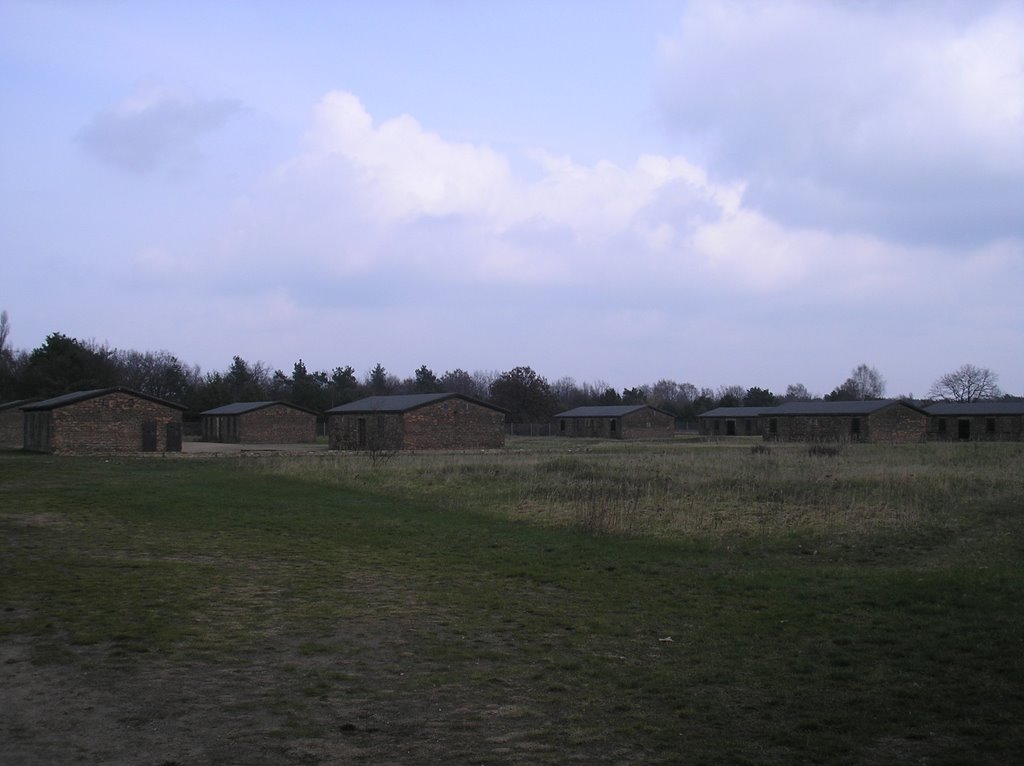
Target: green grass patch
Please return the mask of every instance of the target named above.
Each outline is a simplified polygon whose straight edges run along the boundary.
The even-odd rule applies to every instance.
[[[107,682],[168,715],[185,716],[210,704],[203,726],[222,734],[240,726],[249,733],[232,758],[272,753],[278,762],[302,762],[303,753],[352,762],[709,763],[1006,763],[1024,749],[1024,580],[1023,451],[1018,445],[879,447],[849,447],[825,462],[796,447],[757,455],[744,448],[698,444],[624,445],[521,440],[499,453],[400,455],[382,466],[349,454],[195,459],[64,458],[0,453],[0,641],[23,650],[38,679],[12,653],[7,682],[48,691],[56,674],[78,671],[72,693],[92,700]],[[42,738],[20,718],[6,730],[25,761],[44,762]],[[194,733],[159,743],[156,761],[197,753]],[[107,753],[145,740],[141,730],[78,752]]]

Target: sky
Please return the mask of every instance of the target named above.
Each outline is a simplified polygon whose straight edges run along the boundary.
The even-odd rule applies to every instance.
[[[401,379],[425,363],[432,370],[504,371],[525,364],[552,381],[565,377],[623,388],[668,379],[703,386],[759,386],[781,393],[793,382],[827,394],[863,362],[882,372],[889,395],[924,395],[939,376],[968,363],[993,369],[1004,392],[1024,395],[1024,1],[778,2],[570,1],[204,1],[0,0],[0,307],[9,313],[11,346],[29,351],[55,332],[121,349],[168,351],[205,372],[227,370],[234,355],[289,373],[300,357],[311,371],[349,365],[361,376],[378,363]]]

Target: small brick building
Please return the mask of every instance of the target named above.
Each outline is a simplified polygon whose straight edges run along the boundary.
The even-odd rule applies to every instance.
[[[720,407],[703,413],[698,416],[699,429],[701,434],[709,437],[732,436],[763,436],[763,414],[767,411],[771,411],[774,407]]]
[[[24,449],[54,453],[122,452],[153,451],[168,452],[181,451],[183,406],[124,388],[118,387],[77,392],[39,401],[21,408],[24,415]]]
[[[22,448],[24,444],[24,415],[21,407],[40,401],[39,398],[33,399],[21,399],[0,404],[0,448]]]
[[[793,402],[763,410],[764,437],[769,440],[815,442],[852,442],[907,443],[924,441],[927,427],[928,415],[924,410],[908,402],[896,400],[874,400],[838,402]]]
[[[559,436],[625,439],[648,439],[671,438],[675,432],[675,415],[648,405],[608,405],[578,407],[555,415],[557,428],[556,432]]]
[[[209,442],[264,444],[281,444],[306,443],[316,441],[318,413],[291,403],[282,401],[265,401],[261,402],[238,402],[201,412],[202,439]]]
[[[946,402],[934,404],[925,408],[929,416],[927,436],[929,440],[944,441],[950,440],[971,441],[1021,441],[1024,437],[1024,401],[985,401],[981,402]]]
[[[327,426],[330,449],[355,450],[495,449],[504,446],[504,427],[506,412],[502,408],[460,394],[440,393],[369,397],[327,410]]]

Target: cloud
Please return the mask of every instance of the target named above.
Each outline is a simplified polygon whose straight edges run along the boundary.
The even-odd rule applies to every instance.
[[[355,295],[352,285],[384,280],[376,289],[376,300],[417,300],[416,295],[447,294],[452,288],[501,290],[511,285],[567,292],[579,303],[610,295],[622,307],[677,300],[679,286],[733,296],[788,295],[811,288],[821,305],[878,301],[909,289],[915,272],[947,261],[953,250],[935,245],[900,243],[872,233],[789,223],[747,204],[744,182],[714,183],[705,170],[684,157],[643,154],[632,164],[620,165],[604,160],[588,165],[540,151],[513,159],[490,147],[446,140],[407,115],[376,122],[355,95],[339,91],[327,94],[314,108],[303,153],[282,165],[263,186],[230,212],[216,256],[203,255],[202,269],[208,274],[219,265],[226,280],[259,266],[261,275],[289,282],[303,268],[338,286],[336,295]]]
[[[714,176],[740,178],[747,182],[746,202],[785,223],[866,231],[916,242],[982,242],[989,238],[1024,235],[1024,45],[1024,8],[1019,3],[936,6],[931,3],[891,4],[695,2],[687,6],[678,30],[660,43],[660,103],[668,124],[680,138],[703,153]]]
[[[159,168],[176,169],[193,165],[200,159],[199,140],[222,127],[229,119],[243,111],[242,103],[228,99],[201,100],[191,95],[164,90],[153,90],[137,95],[99,113],[76,136],[78,142],[87,153],[104,163],[121,170],[139,174],[150,173]]]
[[[503,157],[486,147],[449,142],[423,129],[416,120],[406,114],[389,120],[375,127],[369,114],[355,95],[338,91],[326,95],[316,107],[314,125],[310,135],[311,152],[305,160],[315,162],[334,156],[346,160],[374,195],[377,215],[387,219],[408,219],[423,215],[436,216],[485,211],[497,201],[496,196],[508,183],[508,167]]]
[[[329,93],[312,109],[304,147],[211,219],[211,228],[173,241],[154,240],[139,250],[127,275],[151,284],[174,274],[219,306],[230,304],[246,319],[210,320],[232,339],[259,330],[261,349],[277,366],[298,356],[325,367],[341,359],[362,368],[380,359],[402,373],[420,365],[506,368],[517,358],[556,375],[611,376],[625,385],[665,376],[702,382],[750,381],[752,359],[775,357],[773,377],[757,384],[785,385],[780,369],[831,364],[842,370],[876,352],[876,342],[898,327],[913,336],[920,359],[942,354],[949,324],[967,326],[977,336],[995,315],[1005,321],[1007,345],[1019,334],[1020,314],[1014,292],[1024,264],[1021,240],[1010,237],[972,249],[888,239],[870,231],[844,231],[786,221],[748,204],[743,180],[722,184],[687,157],[642,154],[632,163],[586,163],[536,150],[515,158],[487,145],[447,140],[408,115],[376,121],[352,93]],[[919,363],[898,356],[878,360],[890,368]],[[826,390],[842,380],[819,382],[796,370],[808,385]],[[984,315],[963,295],[987,297]],[[211,337],[225,359],[237,351]],[[828,349],[807,357],[807,345]]]

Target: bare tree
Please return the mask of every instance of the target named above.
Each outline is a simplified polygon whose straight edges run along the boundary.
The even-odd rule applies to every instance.
[[[17,377],[15,356],[9,346],[10,323],[7,311],[3,309],[0,313],[0,402],[13,396],[17,385]]]
[[[586,402],[587,396],[585,390],[571,377],[565,376],[554,381],[550,386],[552,391],[559,401],[559,409],[569,409],[580,406]]]
[[[970,364],[964,364],[957,370],[942,376],[933,384],[929,392],[930,397],[948,401],[967,402],[998,398],[1003,394],[997,385],[998,375],[987,368],[977,366]]]
[[[746,389],[739,385],[733,385],[729,386],[721,386],[717,389],[716,396],[719,407],[732,407],[741,405],[746,394]]]
[[[476,385],[472,376],[466,371],[460,368],[453,370],[446,371],[439,380],[441,388],[445,392],[462,394],[468,396],[478,397],[478,393]]]
[[[180,402],[185,396],[199,375],[197,370],[190,370],[175,356],[168,351],[142,352],[131,350],[119,350],[114,352],[113,359],[118,369],[119,381],[123,385],[149,395]]]
[[[796,383],[787,385],[786,393],[783,398],[787,401],[809,401],[813,398],[804,384],[800,383]]]
[[[10,330],[9,316],[5,309],[0,312],[0,356],[5,357],[10,353],[8,346],[8,341]]]
[[[835,389],[827,396],[826,400],[838,401],[851,400],[871,400],[883,398],[885,394],[886,382],[877,369],[863,363],[854,369],[849,378],[840,386]]]
[[[649,387],[648,400],[653,405],[673,412],[680,413],[690,406],[700,393],[692,383],[679,383],[666,377]]]

